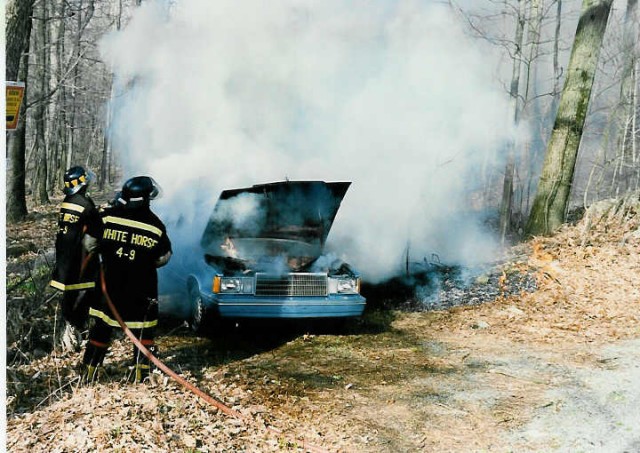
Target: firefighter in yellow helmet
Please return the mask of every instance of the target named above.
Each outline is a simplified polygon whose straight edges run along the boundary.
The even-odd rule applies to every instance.
[[[66,322],[65,331],[63,335],[63,349],[79,349],[79,331],[84,329],[87,318],[90,298],[93,294],[97,273],[97,260],[92,260],[83,244],[83,239],[87,230],[96,228],[101,223],[97,208],[87,193],[87,189],[95,178],[93,173],[80,166],[73,166],[66,171],[63,178],[64,182],[63,192],[65,197],[60,207],[58,218],[58,230],[55,243],[56,261],[50,285],[63,291],[62,314]]]
[[[154,344],[155,328],[158,322],[157,290],[158,282],[156,269],[168,262],[172,254],[171,245],[164,223],[150,210],[150,200],[157,198],[161,192],[158,184],[149,176],[137,176],[126,181],[113,207],[102,212],[102,227],[97,231],[90,230],[88,234],[97,240],[97,249],[101,257],[106,288],[106,292],[96,305],[91,307],[89,314],[94,323],[89,332],[89,339],[83,359],[85,377],[89,382],[95,378],[97,367],[101,365],[108,349],[113,328],[119,328],[119,324],[105,301],[108,296],[129,328],[151,352],[157,351]],[[134,346],[133,360],[135,369],[135,381],[141,382],[150,372],[149,360]]]

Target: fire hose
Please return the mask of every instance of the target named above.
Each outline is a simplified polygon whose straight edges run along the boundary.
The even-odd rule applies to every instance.
[[[239,420],[244,424],[249,424],[250,419],[239,412],[229,407],[203,391],[172,370],[156,357],[141,342],[131,331],[126,324],[117,310],[107,291],[105,275],[101,256],[99,256],[100,260],[100,273],[101,289],[109,308],[120,326],[126,335],[133,343],[154,365],[168,376],[188,390],[222,412],[229,416]],[[284,437],[288,441],[295,445],[300,442],[306,451],[321,453],[328,452],[324,448],[307,443],[304,439],[292,439],[288,438],[279,430],[269,426],[264,426],[267,431],[280,437]]]

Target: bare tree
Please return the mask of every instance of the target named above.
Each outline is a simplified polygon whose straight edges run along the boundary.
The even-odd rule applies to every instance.
[[[555,112],[559,98],[561,73],[559,62],[559,48],[561,32],[562,16],[562,0],[556,0],[557,4],[556,18],[555,25],[553,47],[553,75],[554,73],[553,92],[554,96],[551,110]]]
[[[112,148],[111,131],[110,127],[113,114],[112,103],[115,97],[115,86],[112,78],[110,80],[110,89],[109,104],[108,104],[103,137],[103,146],[101,162],[101,170],[99,180],[99,189],[104,189],[105,185],[110,179],[112,174],[111,170],[112,152]],[[116,6],[115,27],[116,31],[120,31],[122,24],[123,4],[122,0],[118,0]]]
[[[72,164],[88,165],[100,175],[100,189],[111,180],[116,163],[107,135],[109,120],[107,109],[110,97],[117,97],[112,88],[112,77],[98,50],[98,43],[103,35],[125,26],[135,8],[141,4],[140,0],[9,0],[6,7],[6,80],[23,81],[27,87],[20,114],[20,121],[16,130],[7,133],[8,170],[7,175],[7,218],[9,222],[19,221],[27,216],[27,195],[31,193],[36,204],[47,203],[52,193],[58,193],[64,172]]]
[[[588,173],[581,197],[585,207],[594,200],[614,196],[618,196],[637,188],[640,171],[640,160],[637,153],[637,133],[632,132],[638,115],[636,97],[638,85],[637,71],[638,55],[640,51],[640,25],[638,21],[638,0],[628,0],[626,10],[613,8],[609,21],[607,35],[603,45],[592,102],[592,112],[585,127],[594,130],[598,145],[595,155],[591,158],[585,154],[583,165],[590,165]],[[589,121],[595,128],[589,127]]]
[[[512,74],[509,93],[510,99],[511,113],[514,125],[517,126],[519,119],[519,95],[523,40],[526,17],[525,13],[526,7],[525,0],[518,0],[519,7],[516,22],[516,27],[513,56]],[[503,190],[500,212],[500,228],[501,240],[504,241],[509,228],[512,210],[514,174],[515,168],[515,148],[516,144],[513,140],[509,145],[507,160],[504,177]]]
[[[50,106],[49,115],[50,124],[48,138],[50,154],[49,187],[53,189],[61,186],[65,165],[64,159],[66,147],[66,97],[67,92],[66,79],[67,75],[66,52],[67,47],[65,37],[67,26],[68,2],[59,0],[53,8],[56,21],[52,27],[53,41],[50,60],[51,64],[50,72],[55,84],[58,88]]]
[[[547,136],[547,132],[550,128],[548,112],[553,109],[553,102],[542,101],[539,86],[539,73],[545,73],[543,57],[545,52],[543,48],[542,26],[545,13],[543,0],[531,0],[528,24],[528,36],[527,40],[528,52],[526,59],[526,66],[522,113],[522,121],[528,123],[537,134],[520,140],[520,164],[517,168],[519,177],[514,196],[514,214],[512,220],[519,234],[523,233],[524,226],[523,222],[529,212],[531,191],[539,157],[543,143]],[[554,88],[550,93],[546,92],[541,95],[546,96],[551,95],[552,99],[557,98]],[[556,17],[556,34],[559,34],[558,27],[560,19]],[[553,53],[556,58],[556,50],[554,45]],[[554,43],[558,40],[559,36],[555,36]]]
[[[26,107],[28,91],[28,55],[30,42],[33,7],[33,0],[8,0],[6,9],[6,79],[13,81],[23,81],[26,85],[25,92],[19,116],[17,129],[8,134],[7,147],[9,157],[7,198],[7,220],[11,222],[22,220],[27,216],[25,176],[26,138]]]
[[[34,198],[36,203],[41,204],[49,203],[47,187],[48,183],[48,159],[46,134],[47,120],[47,112],[49,84],[49,72],[48,26],[49,19],[47,1],[38,1],[36,7],[36,15],[34,19],[35,29],[35,80],[39,98],[34,107],[35,138],[36,168],[34,183]]]
[[[68,131],[67,144],[66,167],[70,167],[74,161],[75,144],[76,136],[76,114],[78,107],[77,102],[77,98],[80,81],[80,62],[83,51],[82,37],[85,30],[92,19],[95,11],[95,5],[94,0],[80,0],[74,12],[77,29],[74,38],[72,55],[73,73],[71,80],[70,97],[70,113],[68,118],[69,124]]]
[[[628,0],[623,26],[623,42],[622,46],[623,64],[619,100],[613,116],[613,120],[617,129],[617,143],[616,150],[618,155],[612,183],[617,191],[634,189],[638,188],[638,176],[640,172],[640,168],[638,164],[636,128],[637,116],[637,92],[638,76],[637,72],[638,60],[640,56],[638,40],[640,36],[638,29],[638,0]]]
[[[539,234],[548,234],[556,230],[565,220],[574,173],[577,155],[588,107],[599,55],[611,8],[612,0],[584,0],[569,63],[567,74],[559,103],[558,111],[546,153],[541,176],[527,226],[527,232],[532,235]]]

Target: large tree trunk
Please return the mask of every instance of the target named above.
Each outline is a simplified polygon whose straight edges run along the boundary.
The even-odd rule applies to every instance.
[[[6,8],[6,80],[27,82],[29,56],[28,56],[31,31],[31,25],[33,9],[33,0],[8,0]],[[20,111],[17,129],[8,133],[7,142],[7,149],[9,160],[8,171],[7,204],[7,220],[12,223],[23,219],[27,216],[25,178],[26,108],[28,89],[27,85]]]
[[[7,0],[6,5],[6,79],[10,81],[14,81],[18,80],[21,62],[23,55],[28,51],[31,32],[31,20],[33,12],[33,6],[34,0]]]
[[[546,153],[538,188],[526,229],[530,235],[549,234],[558,228],[565,220],[574,173],[577,154],[581,139],[600,51],[611,7],[612,0],[584,0],[569,63],[567,74],[559,103],[558,111]]]

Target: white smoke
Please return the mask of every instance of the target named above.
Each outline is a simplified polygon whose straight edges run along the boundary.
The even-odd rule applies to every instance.
[[[260,206],[259,199],[253,194],[241,194],[231,199],[221,202],[218,208],[218,221],[222,221],[226,220],[231,221],[240,229],[252,231],[258,231],[260,227],[259,222],[262,218],[260,214]]]
[[[221,190],[280,180],[352,181],[329,237],[328,247],[344,256],[371,281],[397,272],[408,242],[414,255],[438,253],[444,261],[464,263],[489,259],[496,243],[483,229],[477,216],[470,216],[469,194],[479,188],[481,171],[494,163],[509,133],[507,96],[492,75],[495,64],[491,49],[466,38],[456,16],[444,5],[432,2],[405,0],[372,2],[363,0],[283,1],[181,0],[168,10],[163,2],[145,2],[125,29],[103,41],[102,52],[125,90],[115,101],[114,144],[125,162],[125,175],[150,174],[163,186],[165,196],[157,205],[177,249],[183,238],[198,239]]]

